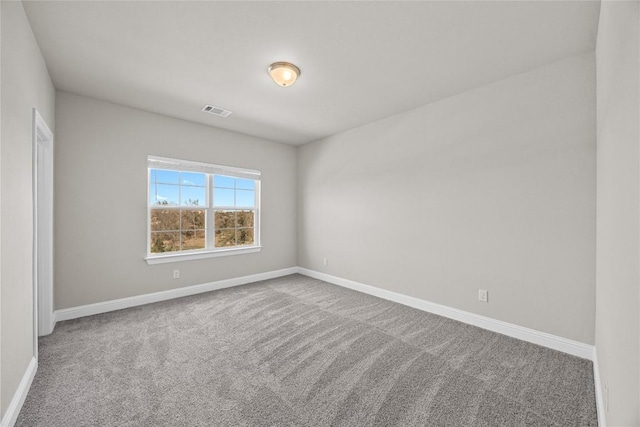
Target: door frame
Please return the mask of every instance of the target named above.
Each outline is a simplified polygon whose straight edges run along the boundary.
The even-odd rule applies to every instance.
[[[54,327],[53,296],[53,168],[54,143],[53,134],[45,121],[35,107],[33,113],[33,290],[34,356],[37,361],[38,353],[38,337],[50,334]]]

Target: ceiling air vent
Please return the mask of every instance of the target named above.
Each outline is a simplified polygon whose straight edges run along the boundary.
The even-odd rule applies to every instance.
[[[210,105],[205,105],[202,109],[203,112],[209,113],[217,116],[224,117],[228,117],[232,112],[221,108]]]

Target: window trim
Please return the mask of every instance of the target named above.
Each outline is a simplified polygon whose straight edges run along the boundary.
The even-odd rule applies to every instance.
[[[187,261],[210,258],[261,252],[262,246],[242,246],[240,247],[236,247],[212,250],[205,249],[205,250],[184,251],[147,256],[145,259],[148,265],[162,264],[166,263]]]
[[[201,259],[224,256],[237,255],[260,252],[262,247],[260,242],[261,220],[260,204],[261,200],[261,171],[191,161],[154,156],[149,155],[147,159],[147,246],[145,260],[149,265]],[[150,204],[151,169],[159,169],[183,172],[194,172],[207,174],[205,207],[196,207],[206,212],[205,234],[206,248],[202,249],[188,250],[159,253],[155,254],[150,252],[151,244],[151,224],[150,217],[152,209],[162,208],[162,206],[155,206]],[[225,210],[223,207],[216,207],[214,201],[214,175],[222,175],[242,179],[249,179],[255,182],[255,207],[227,207],[226,210],[250,210],[255,212],[254,217],[254,245],[249,245],[215,248],[215,210]],[[186,206],[179,205],[166,208],[173,209],[189,208]]]

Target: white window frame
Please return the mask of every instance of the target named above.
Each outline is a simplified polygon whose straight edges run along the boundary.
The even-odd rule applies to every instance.
[[[259,252],[261,248],[260,241],[260,198],[261,171],[212,164],[192,161],[154,156],[148,156],[147,161],[147,247],[145,260],[149,265],[173,262],[185,261],[224,256],[236,255]],[[187,206],[158,206],[150,203],[151,169],[160,169],[184,172],[206,173],[206,197],[205,206],[192,208],[206,211],[206,229],[205,234],[206,248],[193,250],[158,253],[151,253],[151,210],[161,208],[180,210]],[[215,248],[215,210],[254,210],[254,245]],[[214,175],[222,175],[237,178],[254,180],[255,184],[255,207],[251,208],[214,206]]]

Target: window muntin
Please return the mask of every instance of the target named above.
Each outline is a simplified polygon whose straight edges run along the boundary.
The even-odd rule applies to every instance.
[[[259,172],[219,166],[193,162],[159,158],[149,156],[148,243],[148,256],[152,257],[167,253],[191,253],[221,251],[242,247],[254,247],[259,245],[258,219],[259,207]],[[164,165],[165,161],[172,166]]]

